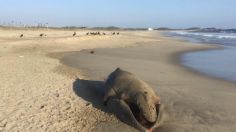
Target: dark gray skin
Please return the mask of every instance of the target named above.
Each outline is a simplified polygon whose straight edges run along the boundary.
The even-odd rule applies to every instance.
[[[157,123],[158,115],[159,113],[160,99],[149,85],[140,79],[136,77],[132,74],[119,68],[118,68],[110,74],[105,83],[106,90],[104,98],[104,104],[108,106],[117,116],[119,118],[123,121],[133,126],[141,131],[153,130],[151,129],[154,128]]]

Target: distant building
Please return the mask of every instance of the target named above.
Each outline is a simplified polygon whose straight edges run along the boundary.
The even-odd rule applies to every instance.
[[[148,31],[153,31],[153,28],[148,28]]]

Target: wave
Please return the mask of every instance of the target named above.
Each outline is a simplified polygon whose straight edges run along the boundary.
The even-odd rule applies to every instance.
[[[200,32],[196,33],[195,32],[179,31],[172,31],[170,32],[177,35],[186,36],[193,36],[206,37],[211,38],[226,39],[236,39],[236,34],[234,33],[198,33]]]
[[[231,36],[233,35],[229,36],[231,35],[225,35],[221,36],[218,36],[218,38],[229,38],[236,39],[236,36]]]

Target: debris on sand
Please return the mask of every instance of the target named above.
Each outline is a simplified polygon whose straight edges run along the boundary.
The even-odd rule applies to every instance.
[[[43,105],[39,108],[42,109],[46,106]]]
[[[42,33],[38,36],[43,37],[44,35],[44,33]]]
[[[76,36],[76,32],[75,33],[74,31],[73,36]]]

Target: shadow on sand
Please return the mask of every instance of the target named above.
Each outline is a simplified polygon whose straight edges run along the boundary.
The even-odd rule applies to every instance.
[[[81,79],[77,78],[74,82],[73,85],[73,89],[74,91],[77,95],[93,105],[93,107],[94,107],[103,111],[106,112],[110,113],[108,109],[103,105],[103,97],[105,92],[104,85],[104,81],[89,80]]]
[[[118,119],[124,123],[130,126],[136,127],[135,126],[132,122],[132,120],[126,118],[121,118],[124,113],[121,111],[119,110],[122,109],[120,105],[119,107],[119,104],[110,104],[114,106],[112,107],[118,108],[114,111],[110,110],[106,107],[103,104],[103,99],[105,91],[105,85],[104,81],[91,80],[79,79],[79,78],[75,80],[73,84],[73,89],[74,91],[78,96],[91,103],[93,106],[94,107],[107,113],[114,114],[115,114]],[[128,114],[127,117],[129,117]],[[132,128],[131,130],[133,130]],[[155,129],[154,131],[156,131]]]
[[[123,113],[122,109],[120,105],[112,102],[109,102],[113,109],[114,107],[115,109],[115,111],[110,109],[103,104],[103,99],[105,91],[105,85],[104,81],[89,80],[81,79],[79,79],[79,78],[75,80],[73,84],[73,89],[76,94],[83,99],[89,102],[96,108],[107,113],[113,114],[122,122],[128,125],[128,126],[121,125],[124,127],[128,130],[129,129],[134,130],[134,128],[127,127],[129,126],[133,126],[133,125],[130,120],[125,119],[121,118],[123,114]],[[108,127],[110,126],[105,126],[106,129],[110,129],[113,131],[114,128]]]

